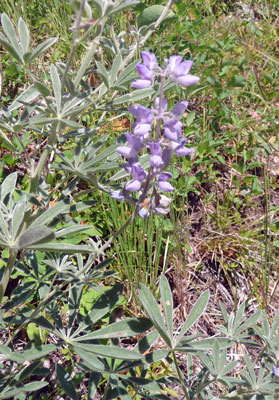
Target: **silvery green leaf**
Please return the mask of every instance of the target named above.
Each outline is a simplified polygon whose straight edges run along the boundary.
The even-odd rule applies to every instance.
[[[75,245],[64,243],[55,242],[51,242],[51,243],[33,245],[28,247],[28,249],[33,250],[45,251],[52,252],[74,253],[91,253],[100,254],[100,250],[99,252],[98,249],[91,246],[83,245]]]
[[[141,89],[135,90],[132,92],[128,94],[122,95],[124,96],[117,97],[108,103],[108,105],[115,105],[122,104],[128,102],[132,102],[140,100],[150,96],[155,93],[155,90],[152,88],[147,88],[145,89]]]
[[[70,376],[67,372],[61,365],[57,363],[56,366],[56,371],[58,380],[66,394],[73,400],[78,400],[78,397],[76,392],[75,387]]]
[[[105,327],[101,328],[94,332],[75,338],[75,342],[81,342],[85,340],[100,339],[108,339],[133,336],[146,331],[152,327],[152,324],[149,319],[145,318],[131,318],[115,322]]]
[[[199,298],[192,308],[183,326],[180,331],[179,335],[177,337],[176,341],[176,345],[178,345],[180,340],[185,334],[200,317],[206,308],[207,306],[210,294],[209,290],[206,290]]]
[[[14,147],[12,143],[9,139],[5,134],[4,132],[0,131],[0,135],[5,142],[11,150],[16,151],[17,151],[15,147]],[[8,131],[12,132],[15,130],[11,126],[2,121],[0,121],[0,128],[1,128]]]
[[[67,209],[68,205],[69,205],[70,201],[69,197],[67,197],[62,200],[61,200],[54,205],[48,208],[47,210],[42,212],[35,220],[31,225],[31,227],[46,225],[50,222],[57,216]]]
[[[0,399],[16,398],[18,396],[19,392],[27,393],[30,392],[37,391],[48,385],[48,382],[42,381],[33,381],[35,382],[28,383],[21,386],[15,389],[14,388],[10,390],[4,391],[0,394]]]
[[[10,234],[8,225],[8,221],[6,219],[3,214],[3,212],[0,208],[0,230],[2,231],[3,235],[1,235],[1,240],[4,242],[9,243],[10,239]]]
[[[160,280],[160,286],[161,302],[163,306],[164,309],[165,319],[167,326],[169,335],[172,340],[173,337],[173,328],[172,324],[173,318],[173,302],[171,290],[168,281],[166,277],[162,273]]]
[[[69,310],[68,329],[71,329],[74,323],[74,322],[79,310],[80,302],[82,297],[84,285],[80,284],[72,283],[70,288],[68,302]]]
[[[22,52],[20,47],[15,29],[12,23],[7,14],[3,13],[2,12],[1,21],[3,29],[7,36],[7,37],[18,56],[21,61],[22,63],[23,61],[23,57]]]
[[[30,39],[30,35],[29,30],[24,20],[20,16],[18,23],[18,29],[21,47],[22,47],[23,53],[27,53],[29,48]]]
[[[35,87],[40,93],[43,97],[46,97],[51,95],[51,93],[48,87],[44,84],[40,82],[35,82],[34,85]]]
[[[135,5],[135,2],[125,2],[117,6],[113,7],[109,10],[107,10],[106,15],[107,17],[113,15],[117,13],[125,10],[129,8],[134,5]]]
[[[57,38],[55,37],[47,39],[45,41],[41,43],[34,49],[32,53],[29,61],[31,61],[35,58],[39,56],[51,46],[57,41]]]
[[[97,372],[91,372],[89,377],[88,388],[88,400],[94,400],[95,398],[95,396],[98,386],[101,376],[101,374]]]
[[[120,347],[95,344],[89,344],[75,343],[73,346],[74,350],[80,349],[96,355],[123,360],[138,360],[142,359],[142,355],[136,351],[132,350],[128,350]]]
[[[162,386],[155,381],[154,381],[144,378],[133,376],[124,376],[124,378],[126,381],[144,388],[146,390],[153,392],[161,392],[162,390]]]
[[[57,112],[59,115],[61,108],[61,83],[60,78],[56,67],[53,63],[50,68],[51,72],[51,76],[52,86],[53,89],[56,102]]]
[[[152,331],[147,334],[135,345],[134,349],[138,351],[142,354],[143,354],[150,349],[155,342],[156,342],[159,337],[159,336],[158,332],[154,331]]]
[[[98,70],[98,74],[101,76],[102,80],[108,89],[110,86],[110,82],[108,73],[104,66],[99,62],[97,60],[96,63]]]
[[[53,231],[50,229],[44,226],[33,226],[26,230],[19,238],[17,242],[14,247],[18,249],[26,248],[34,245],[37,244],[37,245],[45,243],[50,241],[54,239],[55,236]]]
[[[1,189],[1,195],[0,197],[2,202],[5,203],[6,196],[11,194],[14,190],[16,186],[17,178],[17,173],[16,172],[9,174],[4,180],[1,185],[0,191]]]
[[[156,362],[167,358],[170,352],[167,350],[161,349],[163,350],[158,350],[152,351],[144,355],[144,359],[148,364]]]
[[[76,353],[80,356],[87,368],[91,371],[97,371],[103,373],[103,372],[107,372],[104,364],[97,356],[87,352],[87,351],[80,348],[74,345],[74,349]]]
[[[22,107],[23,103],[31,103],[40,93],[34,85],[31,85],[17,97],[16,98],[9,107],[8,109],[10,112]]]
[[[105,316],[116,304],[119,300],[122,294],[123,286],[121,285],[115,285],[113,288],[108,290],[99,297],[93,305],[86,317],[79,326],[78,328],[72,336],[75,337],[89,326],[93,324]]]
[[[24,52],[23,57],[24,63],[27,64],[29,63],[32,53],[33,52],[29,51],[25,53]]]
[[[172,346],[172,341],[168,334],[163,321],[157,302],[152,294],[146,286],[142,284],[139,284],[139,294],[138,296],[143,306],[155,328],[156,328],[158,332],[166,343],[171,349]]]
[[[138,64],[138,60],[136,60],[132,62],[126,67],[125,67],[114,84],[116,86],[125,86],[133,80],[137,78],[138,76],[138,74],[134,74],[134,77],[132,74],[135,69],[137,64]]]
[[[122,61],[122,57],[120,51],[116,56],[113,62],[111,69],[109,73],[109,78],[110,86],[114,85],[116,79],[121,66]]]
[[[23,58],[10,43],[6,40],[5,36],[3,36],[0,32],[0,43],[15,59],[21,63],[23,63]]]
[[[13,210],[12,227],[12,238],[14,242],[18,234],[25,215],[26,207],[26,199],[24,195],[16,204]]]
[[[63,228],[55,232],[55,237],[57,238],[64,237],[71,234],[81,232],[90,229],[94,228],[93,227],[89,225],[82,225],[76,224],[65,228]]]
[[[38,368],[40,364],[40,360],[38,361],[36,361],[28,365],[19,372],[14,378],[17,382],[21,382],[24,379],[33,374],[34,371]]]

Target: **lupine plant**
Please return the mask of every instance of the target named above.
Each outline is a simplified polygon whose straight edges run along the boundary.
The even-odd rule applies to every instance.
[[[168,399],[174,388],[181,387],[184,399],[278,399],[279,385],[278,381],[279,345],[278,338],[279,314],[270,325],[264,312],[257,312],[246,319],[244,302],[235,313],[230,314],[220,305],[222,316],[216,316],[220,335],[215,338],[202,338],[194,326],[206,309],[210,294],[207,290],[200,295],[180,329],[174,330],[173,296],[165,274],[160,277],[160,309],[155,298],[148,288],[142,284],[138,287],[138,297],[148,317],[116,319],[122,298],[122,285],[106,286],[107,279],[115,273],[107,268],[112,260],[106,258],[106,251],[112,242],[138,216],[147,219],[151,212],[164,216],[169,212],[171,199],[164,194],[174,190],[168,170],[172,156],[189,156],[194,150],[185,145],[180,119],[189,103],[182,100],[169,110],[165,92],[175,85],[186,87],[199,82],[199,78],[189,74],[193,62],[173,54],[160,68],[154,53],[142,51],[142,64],[132,58],[167,14],[173,2],[169,2],[159,19],[153,25],[140,28],[134,35],[135,43],[123,43],[123,35],[117,36],[113,28],[113,19],[126,9],[134,5],[134,1],[73,0],[72,5],[76,13],[72,28],[73,44],[67,62],[51,64],[50,69],[42,72],[33,61],[57,42],[51,38],[31,49],[29,29],[21,17],[16,30],[6,13],[1,16],[2,31],[0,38],[1,45],[25,70],[30,85],[7,107],[3,107],[0,116],[0,133],[3,147],[21,160],[26,172],[23,178],[13,171],[3,179],[0,190],[0,244],[2,251],[0,278],[0,321],[1,333],[0,356],[0,399],[72,398],[94,399],[98,392],[104,399]],[[78,213],[92,206],[94,202],[87,194],[94,191],[103,191],[118,199],[127,201],[134,207],[131,215],[119,230],[107,240],[86,233],[91,227],[76,222]],[[96,139],[97,130],[109,120],[109,113],[123,113],[125,103],[132,104],[127,109],[135,118],[133,133],[128,132],[111,145],[107,145],[108,138]],[[149,370],[162,359],[169,369],[156,379],[150,379]],[[73,62],[76,51],[82,41],[87,41],[85,54],[76,70]],[[244,369],[237,369],[238,362],[234,356],[239,345],[245,346]],[[82,117],[94,112],[97,122],[95,128],[82,126]],[[114,57],[106,68],[97,56],[107,48]],[[6,296],[11,277],[16,275],[22,278],[19,286]],[[100,77],[100,85],[93,88],[88,84],[88,76],[93,72]],[[95,292],[95,299],[84,312],[84,295]],[[137,342],[125,348],[123,338],[141,335]],[[154,107],[150,109],[137,102],[152,96]],[[81,180],[88,182],[90,190],[83,193],[78,186]],[[61,179],[53,184],[52,171],[63,171]],[[48,355],[57,352],[59,361],[50,363]],[[251,347],[257,352],[252,362],[248,355]],[[28,332],[29,342],[19,339],[23,332]],[[107,22],[110,27],[108,38],[104,29]],[[160,349],[155,344],[159,336],[162,344]],[[130,85],[136,90],[127,93]],[[81,381],[86,391],[80,389]],[[48,385],[54,374],[55,380]],[[136,67],[140,77],[134,73]],[[125,164],[119,159],[125,157]]]

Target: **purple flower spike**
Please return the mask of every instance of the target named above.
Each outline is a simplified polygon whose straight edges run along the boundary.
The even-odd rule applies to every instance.
[[[164,125],[164,134],[166,138],[176,141],[181,134],[182,130],[182,124],[178,119],[174,118],[167,120]]]
[[[193,153],[194,150],[186,147],[184,147],[184,142],[185,144],[186,140],[185,138],[181,138],[178,143],[178,144],[174,149],[175,152],[177,156],[187,156]]]
[[[151,153],[152,155],[149,160],[151,166],[154,167],[159,167],[159,166],[164,164],[164,162],[162,158],[162,149],[160,143],[156,142],[157,143],[150,143],[149,148],[150,146]]]
[[[158,182],[158,186],[164,191],[172,191],[174,190],[173,186],[167,181],[172,177],[172,174],[167,172],[162,172],[159,177]]]
[[[180,56],[171,56],[169,60],[168,68],[167,69],[171,80],[185,87],[192,85],[198,82],[199,82],[200,78],[196,76],[190,75],[188,73],[192,67],[193,61],[186,61],[182,62],[182,57]]]

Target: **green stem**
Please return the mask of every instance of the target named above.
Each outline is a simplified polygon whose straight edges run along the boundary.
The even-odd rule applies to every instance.
[[[17,257],[18,251],[19,250],[11,249],[9,251],[9,255],[8,262],[5,269],[2,279],[0,283],[0,306],[2,303],[3,297],[4,297],[7,286]]]
[[[174,360],[175,366],[179,381],[180,381],[181,387],[185,396],[185,398],[186,400],[190,400],[190,399],[187,388],[186,387],[184,383],[184,377],[179,367],[177,360],[176,355],[174,350],[171,350],[172,355]]]

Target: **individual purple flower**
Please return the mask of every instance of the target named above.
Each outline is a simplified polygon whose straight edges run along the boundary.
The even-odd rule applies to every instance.
[[[119,191],[111,191],[110,194],[112,197],[119,201],[121,201],[125,199],[125,196],[123,192]]]
[[[147,219],[148,218],[150,214],[147,208],[145,207],[141,207],[139,211],[139,215],[144,219]]]
[[[149,87],[152,85],[152,81],[155,74],[154,70],[158,69],[158,66],[156,58],[154,54],[147,51],[143,51],[141,54],[143,60],[143,64],[139,63],[138,65],[137,63],[137,68],[138,72],[141,77],[141,79],[136,79],[136,80],[132,82],[131,86],[134,88],[141,89]]]
[[[138,104],[136,104],[132,106],[127,109],[136,117],[137,121],[133,124],[133,128],[135,135],[141,136],[145,138],[149,136],[149,133],[151,129],[154,118],[154,115],[152,111]]]
[[[165,121],[164,128],[164,136],[170,140],[176,141],[181,135],[182,131],[182,123],[176,118],[172,118]]]
[[[184,100],[175,105],[171,111],[172,114],[177,117],[178,116],[183,115],[185,111],[189,104],[189,102]]]
[[[187,142],[186,138],[180,138],[178,142],[173,142],[174,150],[176,155],[179,156],[187,156],[193,153],[194,150],[190,148],[188,148],[184,146],[185,142]]]
[[[149,145],[151,153],[152,154],[149,160],[151,166],[154,167],[158,167],[164,164],[164,162],[162,158],[162,150],[161,146],[159,142],[153,142],[155,143],[150,143]]]
[[[279,377],[279,368],[278,368],[273,365],[272,368],[273,373],[278,377]]]
[[[184,87],[190,86],[198,82],[199,82],[200,78],[196,76],[188,74],[192,66],[193,62],[189,60],[187,61],[182,62],[183,57],[181,56],[170,56],[169,61],[167,69],[170,79]]]
[[[131,166],[133,179],[127,182],[125,186],[125,190],[130,191],[139,191],[141,187],[142,181],[144,181],[146,177],[146,173],[144,169],[143,168],[135,164]]]
[[[158,180],[158,186],[164,191],[172,191],[174,190],[173,186],[167,181],[172,177],[172,174],[167,172],[161,172],[161,173]]]
[[[130,158],[136,158],[139,151],[142,147],[142,143],[140,139],[136,138],[136,136],[128,132],[127,131],[126,136],[129,146],[120,146],[117,148],[117,152],[121,154],[123,157]]]
[[[155,204],[153,208],[153,211],[158,215],[167,215],[170,211],[170,207],[171,199],[164,195],[159,195],[155,202]]]

